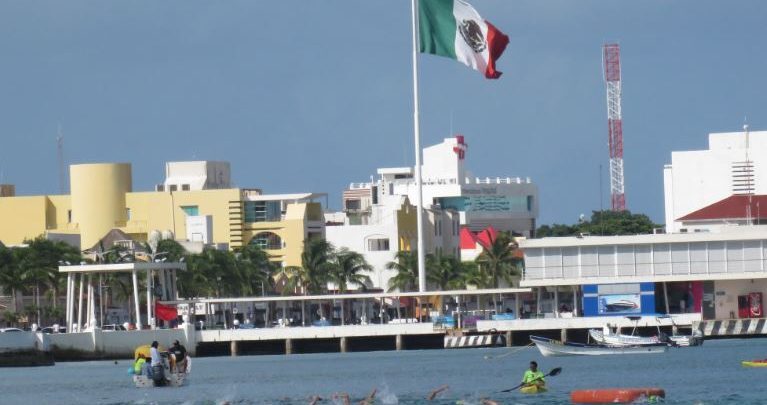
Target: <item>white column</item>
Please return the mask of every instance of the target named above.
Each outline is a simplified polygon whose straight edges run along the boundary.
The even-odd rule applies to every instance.
[[[140,313],[139,296],[138,292],[138,288],[137,271],[134,269],[132,272],[132,281],[134,300],[136,316],[135,318],[136,328],[138,330],[140,330],[142,325]]]
[[[72,296],[71,292],[72,280],[72,273],[67,273],[67,288],[66,292],[67,296],[66,303],[66,325],[67,331],[70,332],[71,326],[71,310]],[[54,331],[57,332],[59,331]]]
[[[165,300],[168,299],[168,294],[166,289],[165,289],[168,285],[168,283],[166,279],[168,276],[168,272],[165,270],[161,270],[159,271],[160,275],[160,288],[162,288],[162,294],[160,297]]]
[[[573,292],[573,316],[577,316],[578,312],[578,290],[576,285],[572,286]]]
[[[536,318],[540,315],[541,311],[541,288],[543,287],[537,287],[537,291],[536,308]]]
[[[520,306],[519,293],[516,293],[514,294],[515,298],[515,316],[517,319],[521,319]]]
[[[94,294],[92,280],[92,276],[93,275],[89,274],[87,283],[88,287],[87,294],[87,306],[86,323],[88,329],[92,326],[94,310],[94,301],[93,303]]]
[[[152,303],[152,288],[153,290],[152,281],[152,270],[147,270],[147,276],[146,287],[147,291],[146,296],[147,318],[147,322],[150,329],[154,329],[154,323],[152,319],[153,318]]]
[[[667,283],[663,281],[664,298],[666,314],[670,314],[668,298]]]
[[[78,306],[77,330],[77,332],[81,331],[82,326],[83,306],[83,302],[84,278],[84,273],[79,273],[79,283]]]
[[[559,317],[559,301],[558,290],[558,286],[555,286],[554,298],[555,302],[554,307],[554,312],[557,318]]]
[[[175,269],[174,268],[171,272],[172,295],[172,299],[176,300],[180,297],[178,296],[177,283],[177,270]]]
[[[415,176],[417,191],[416,197],[417,213],[417,251],[418,272],[419,278],[418,283],[420,292],[426,291],[425,246],[423,223],[423,202],[421,164],[420,130],[419,117],[418,73],[418,7],[417,0],[412,0],[412,36],[413,52],[412,56],[413,64],[413,84],[414,106],[414,136],[415,158]]]

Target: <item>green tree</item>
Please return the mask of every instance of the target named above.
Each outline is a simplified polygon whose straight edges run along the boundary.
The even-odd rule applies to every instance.
[[[332,245],[324,239],[310,239],[304,243],[304,250],[301,256],[302,266],[292,266],[286,267],[287,282],[283,294],[301,288],[304,294],[320,294],[326,291],[327,285],[335,266],[333,261],[334,249]]]
[[[500,280],[504,280],[510,286],[514,286],[514,276],[519,275],[520,258],[515,257],[516,250],[517,246],[514,242],[510,234],[504,232],[500,232],[494,237],[490,235],[488,244],[482,246],[482,251],[475,260],[479,267],[490,280],[490,287],[494,288],[498,288]],[[498,311],[498,299],[493,298],[496,314]]]
[[[587,233],[593,235],[624,235],[647,234],[653,233],[654,229],[662,227],[662,225],[653,223],[646,214],[633,214],[627,210],[625,211],[593,211],[590,220],[586,221],[582,221],[573,225],[556,224],[550,225],[543,225],[538,228],[535,235],[538,238],[554,236],[576,236]]]
[[[426,257],[426,275],[427,281],[438,287],[441,291],[461,288],[464,286],[463,275],[466,269],[459,260],[452,256],[448,256],[428,254]]]
[[[390,270],[396,270],[397,274],[388,280],[388,292],[392,292],[396,290],[403,292],[412,291],[418,283],[418,254],[416,249],[412,251],[400,251],[395,255],[395,260],[386,264],[386,268]],[[401,310],[398,296],[397,309],[397,317],[401,319]]]
[[[0,284],[6,291],[11,293],[12,299],[12,306],[10,312],[17,313],[20,309],[19,296],[24,290],[26,284],[22,276],[23,272],[17,264],[17,255],[14,251],[21,248],[10,248],[0,245]],[[10,320],[6,316],[5,320]]]
[[[239,269],[240,275],[244,284],[243,290],[249,295],[253,295],[257,294],[266,295],[267,290],[271,292],[274,286],[273,277],[276,269],[276,265],[270,261],[269,254],[256,245],[250,244],[238,249],[235,253],[236,263]]]
[[[367,263],[363,255],[357,252],[342,248],[335,253],[334,258],[335,258],[334,265],[331,269],[330,280],[336,284],[340,293],[345,293],[349,284],[356,285],[365,290],[372,282],[369,276],[361,273],[365,271],[372,271],[373,267]],[[345,324],[346,312],[345,301],[341,299],[341,319],[342,325]]]

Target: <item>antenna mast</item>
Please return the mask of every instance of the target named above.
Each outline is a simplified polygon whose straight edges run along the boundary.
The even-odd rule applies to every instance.
[[[611,210],[616,211],[622,211],[626,209],[624,189],[623,147],[621,103],[621,92],[620,48],[618,44],[604,44],[603,49],[604,72],[607,91],[608,134],[610,165]]]
[[[61,195],[67,194],[66,185],[66,178],[64,158],[64,138],[62,132],[61,124],[59,123],[57,133],[57,153],[59,176],[59,191]]]

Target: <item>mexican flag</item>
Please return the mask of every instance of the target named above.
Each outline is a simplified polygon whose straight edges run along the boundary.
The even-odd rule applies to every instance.
[[[493,79],[500,77],[502,73],[495,69],[495,61],[501,56],[509,41],[508,37],[482,18],[471,5],[462,0],[419,0],[419,22],[420,52],[443,56],[457,60],[474,69],[483,73],[486,78]]]

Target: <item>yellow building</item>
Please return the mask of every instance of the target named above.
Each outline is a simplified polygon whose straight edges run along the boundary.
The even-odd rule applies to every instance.
[[[73,242],[83,249],[91,248],[112,229],[120,229],[137,241],[146,241],[153,230],[172,233],[176,240],[210,244],[235,249],[250,243],[256,244],[268,251],[273,260],[287,266],[300,264],[304,241],[312,237],[324,237],[324,218],[321,204],[314,201],[326,195],[312,193],[277,195],[263,195],[260,190],[234,188],[230,187],[228,162],[171,162],[166,165],[166,182],[155,191],[132,192],[131,164],[125,163],[82,164],[70,166],[71,195],[17,196],[7,192],[0,199],[0,241],[7,245],[15,245],[41,235]]]

